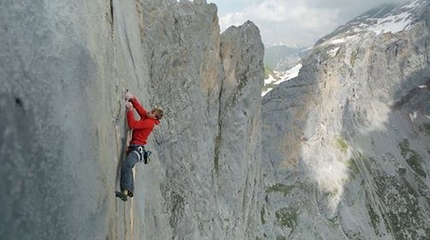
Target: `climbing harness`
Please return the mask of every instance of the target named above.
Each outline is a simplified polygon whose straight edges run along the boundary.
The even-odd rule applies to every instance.
[[[128,147],[127,151],[127,155],[131,153],[137,154],[139,160],[137,161],[140,162],[144,161],[144,164],[148,164],[150,161],[150,155],[153,153],[150,151],[146,151],[144,147],[145,146],[136,145],[132,145]]]

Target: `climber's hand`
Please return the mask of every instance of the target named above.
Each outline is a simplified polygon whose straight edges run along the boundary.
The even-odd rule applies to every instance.
[[[131,102],[127,101],[126,101],[125,105],[127,110],[132,110],[133,108],[133,106]]]
[[[134,96],[131,92],[127,91],[125,95],[125,99],[128,101],[132,99],[133,97],[134,99]]]

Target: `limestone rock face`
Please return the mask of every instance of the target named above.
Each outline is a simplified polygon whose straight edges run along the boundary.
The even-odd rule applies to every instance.
[[[142,176],[151,175],[152,183],[148,185],[146,208],[152,211],[146,222],[151,225],[146,232],[154,234],[146,236],[150,239],[156,239],[161,232],[165,231],[166,227],[157,223],[157,218],[163,217],[174,239],[242,239],[255,230],[249,228],[258,216],[251,209],[256,209],[256,185],[254,178],[259,169],[260,153],[260,97],[263,75],[263,48],[258,30],[254,24],[249,22],[238,28],[230,28],[220,37],[215,5],[196,5],[188,2],[180,3],[178,8],[171,11],[172,7],[159,8],[158,1],[154,1],[154,6],[147,4],[142,6],[145,12],[143,22],[150,23],[144,39],[150,59],[149,64],[151,88],[149,89],[155,103],[163,106],[168,114],[159,131],[155,133],[155,148],[160,157],[159,172],[153,175],[153,169],[148,169]],[[153,232],[151,228],[160,228]]]
[[[251,21],[240,27],[229,29],[220,37],[216,6],[205,1],[171,1],[167,0],[113,1],[18,1],[0,3],[0,53],[1,57],[0,106],[0,184],[2,192],[0,203],[4,208],[0,221],[0,239],[13,239],[19,234],[19,239],[253,239],[261,217],[256,212],[259,194],[261,99],[260,95],[263,78],[263,47],[258,29]],[[125,89],[132,91],[146,108],[161,106],[165,111],[165,117],[150,137],[146,148],[152,151],[151,164],[137,164],[135,175],[135,197],[124,203],[113,195],[118,188],[117,170],[124,155],[127,138],[123,98]]]
[[[414,3],[397,8],[390,14],[406,14],[405,21],[411,21],[403,30],[384,33],[369,30],[372,26],[359,32],[354,28],[344,27],[320,41],[306,59],[298,77],[282,84],[264,97],[262,106],[263,124],[263,156],[265,196],[261,206],[262,238],[273,239],[426,239],[430,234],[429,222],[430,190],[429,174],[430,170],[430,96],[428,88],[430,84],[429,37],[429,1],[415,1]],[[385,25],[387,21],[372,20]]]

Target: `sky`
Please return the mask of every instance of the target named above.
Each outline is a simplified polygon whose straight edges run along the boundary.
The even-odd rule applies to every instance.
[[[207,0],[208,3],[215,3],[218,7],[218,13],[221,31],[232,25],[238,26],[249,20],[253,22],[259,27],[263,43],[267,46],[274,44],[284,44],[292,46],[311,47],[320,38],[368,10],[379,6],[385,3],[403,3],[411,0]]]

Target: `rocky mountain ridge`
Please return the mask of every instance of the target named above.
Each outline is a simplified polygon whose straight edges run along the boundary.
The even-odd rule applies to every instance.
[[[302,61],[303,65],[298,76],[281,84],[265,96],[263,102],[263,156],[267,156],[263,162],[264,169],[265,199],[261,204],[262,228],[261,239],[426,239],[430,234],[429,226],[430,184],[428,176],[430,169],[430,135],[428,129],[430,125],[429,110],[430,96],[427,89],[430,77],[429,58],[429,1],[414,1],[384,13],[379,17],[394,19],[390,22],[374,20],[375,14],[358,18],[317,42],[311,54]],[[355,32],[351,24],[358,26],[370,22],[375,23]],[[388,27],[402,23],[403,27],[391,32]],[[386,31],[373,31],[383,24]],[[401,21],[391,16],[405,16]]]

